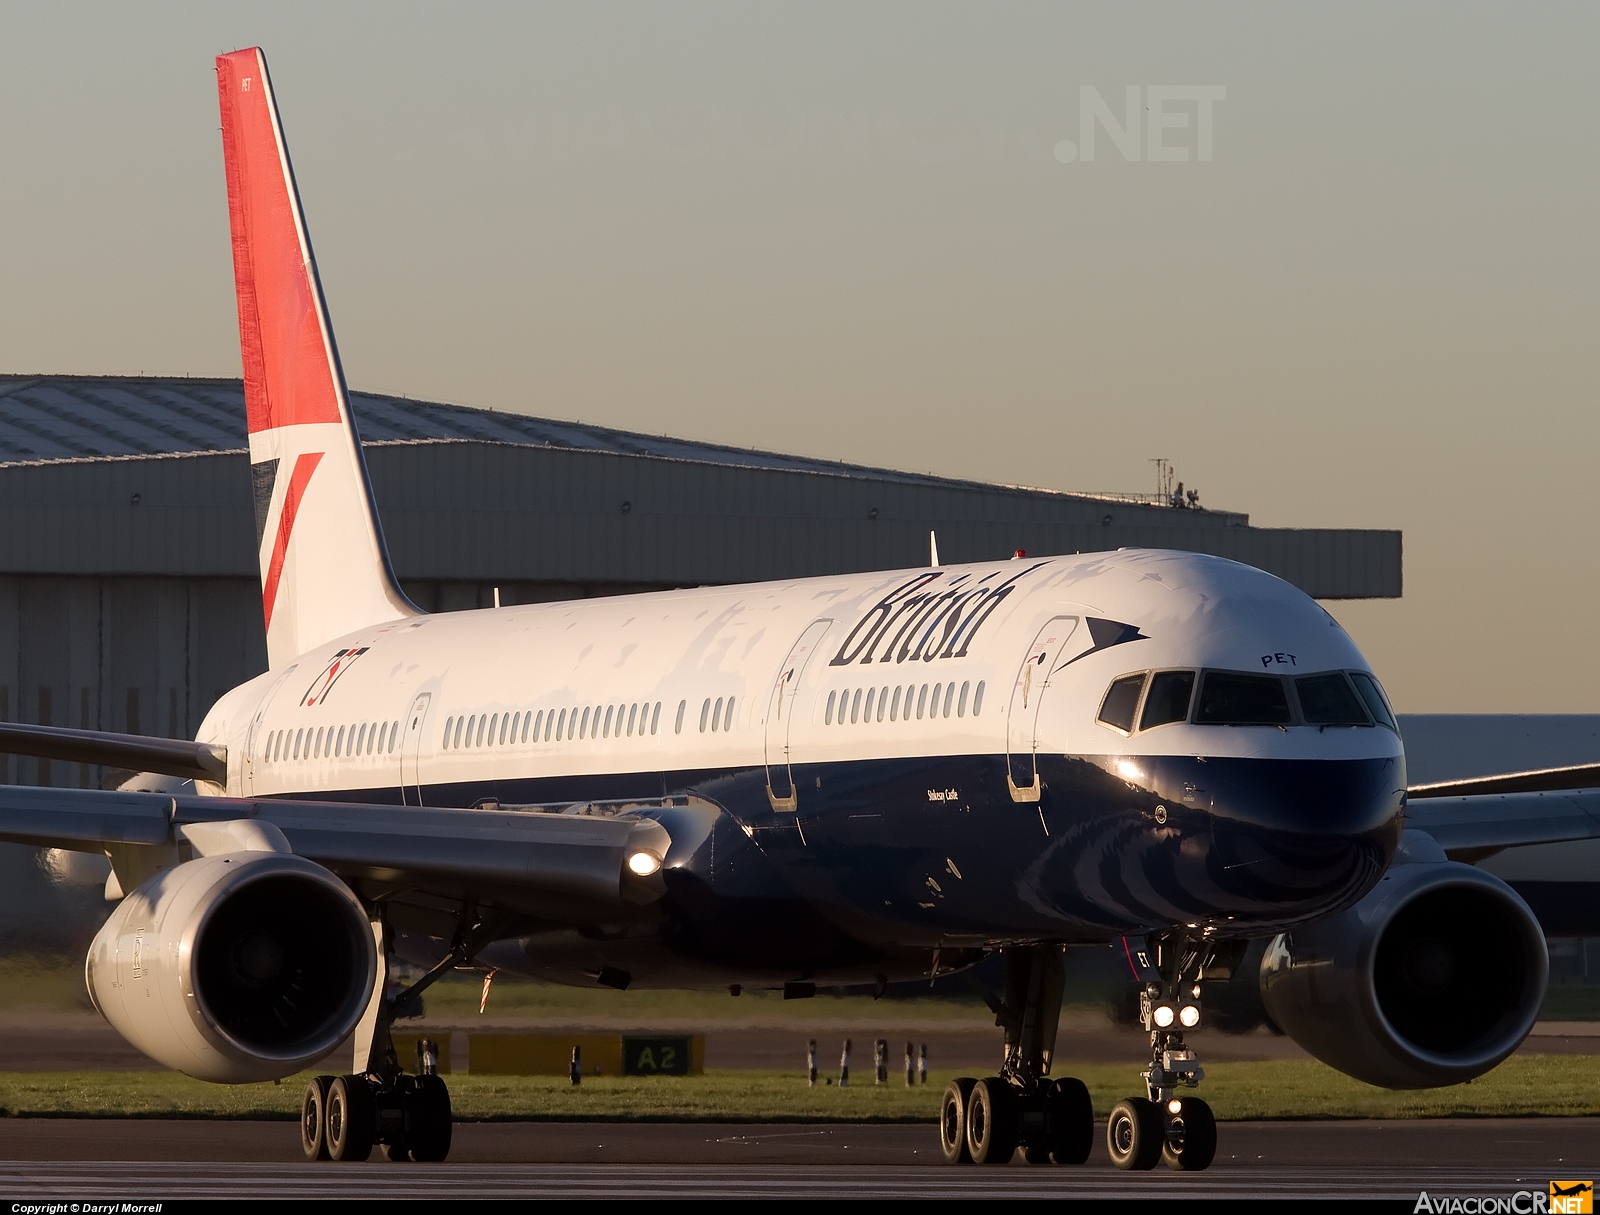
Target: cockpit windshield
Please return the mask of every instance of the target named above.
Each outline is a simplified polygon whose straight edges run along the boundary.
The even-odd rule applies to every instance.
[[[1209,671],[1205,673],[1195,717],[1196,724],[1241,725],[1287,725],[1293,720],[1282,678],[1226,671]]]
[[[1136,714],[1146,675],[1142,672],[1136,675],[1124,676],[1112,682],[1103,701],[1097,720],[1125,733],[1132,733]]]
[[[1399,734],[1398,725],[1387,704],[1385,696],[1374,677],[1364,671],[1351,671],[1350,675],[1366,706],[1377,721]]]
[[[1166,671],[1156,673],[1152,678],[1140,718],[1140,730],[1171,723],[1186,721],[1189,714],[1189,707],[1195,676],[1192,671]]]
[[[1295,682],[1303,715],[1307,724],[1335,726],[1367,726],[1372,724],[1353,687],[1342,672],[1331,672],[1323,674],[1298,678]]]
[[[1167,671],[1126,673],[1110,682],[1096,718],[1103,725],[1125,734],[1143,731],[1169,724],[1188,722],[1199,725],[1258,726],[1372,727],[1375,723],[1400,732],[1376,678],[1363,671],[1327,671],[1295,677],[1231,670]]]

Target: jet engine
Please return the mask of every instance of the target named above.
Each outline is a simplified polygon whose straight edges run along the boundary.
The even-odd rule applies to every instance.
[[[1397,1089],[1434,1087],[1464,1082],[1493,1068],[1515,1050],[1531,1029],[1543,1001],[1548,975],[1546,943],[1539,923],[1522,899],[1500,879],[1470,866],[1449,861],[1431,835],[1408,829],[1396,862],[1370,893],[1348,911],[1274,938],[1263,957],[1260,974],[1263,1003],[1275,1023],[1311,1054],[1339,1070],[1372,1084]]]
[[[354,1029],[369,1003],[376,975],[376,945],[366,912],[348,888],[330,871],[304,858],[280,852],[235,852],[200,857],[155,874],[124,899],[90,945],[85,980],[96,1007],[119,1033],[151,1058],[197,1078],[220,1083],[257,1082],[286,1076],[322,1058]]]

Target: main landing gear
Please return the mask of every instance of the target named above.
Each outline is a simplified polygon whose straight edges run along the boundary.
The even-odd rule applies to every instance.
[[[1060,945],[1007,947],[1004,1000],[978,988],[1005,1031],[1005,1054],[1000,1076],[981,1079],[960,1078],[949,1085],[942,1100],[940,1122],[942,1152],[947,1163],[1007,1164],[1020,1146],[1028,1163],[1082,1164],[1088,1158],[1096,1129],[1088,1089],[1079,1079],[1048,1078],[1065,980]]]
[[[355,1035],[354,1074],[315,1077],[302,1095],[301,1145],[307,1160],[365,1161],[378,1146],[388,1161],[443,1162],[451,1146],[453,1121],[447,1083],[436,1072],[437,1055],[418,1043],[417,1074],[404,1073],[389,1033],[392,1020],[450,968],[468,962],[493,934],[495,925],[484,923],[471,905],[463,908],[452,950],[414,984],[392,997],[386,995],[388,931],[380,919],[372,922],[379,960],[373,995]]]
[[[452,1122],[450,1099],[446,1083],[436,1074],[405,1075],[395,1069],[393,1074],[370,1073],[362,1075],[318,1076],[308,1083],[303,1099],[301,1120],[302,1146],[307,1160],[359,1161],[368,1159],[377,1145],[388,1161],[436,1162],[445,1160],[451,1144]]]
[[[1148,1095],[1125,1098],[1112,1109],[1107,1126],[1107,1149],[1114,1166],[1124,1170],[1149,1170],[1159,1161],[1176,1170],[1195,1171],[1206,1169],[1214,1160],[1217,1144],[1216,1122],[1208,1103],[1196,1097],[1179,1096],[1179,1088],[1194,1089],[1205,1075],[1194,1053],[1185,1046],[1184,1031],[1198,1028],[1201,1018],[1199,979],[1229,976],[1243,949],[1244,942],[1216,943],[1158,936],[1139,949],[1125,939],[1123,943],[1130,964],[1143,986],[1140,1001],[1141,1020],[1151,1039],[1151,1064],[1142,1074]]]

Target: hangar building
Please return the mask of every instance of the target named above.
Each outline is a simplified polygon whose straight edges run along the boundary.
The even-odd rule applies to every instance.
[[[1402,591],[1399,531],[1256,529],[1242,513],[1173,507],[1160,501],[993,485],[755,451],[374,394],[350,394],[397,574],[414,602],[434,612],[490,605],[495,587],[506,604],[692,585],[741,582],[925,564],[932,529],[948,562],[1147,545],[1209,552],[1264,567],[1321,599],[1395,597]],[[0,719],[189,738],[221,692],[266,668],[242,386],[238,380],[140,377],[0,376]],[[0,780],[90,786],[108,776],[88,766],[0,756]]]

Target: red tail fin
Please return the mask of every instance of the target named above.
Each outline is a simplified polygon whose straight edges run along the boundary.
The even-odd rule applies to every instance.
[[[416,613],[395,582],[372,501],[369,482],[263,52],[255,48],[217,57],[217,68],[263,594],[270,663],[276,667],[311,648],[362,627]]]

